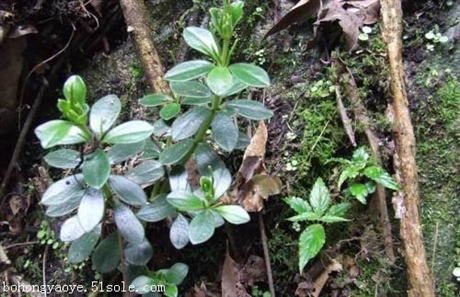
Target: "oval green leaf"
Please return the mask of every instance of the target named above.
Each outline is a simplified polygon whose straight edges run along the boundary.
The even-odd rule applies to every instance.
[[[138,218],[144,221],[151,222],[157,222],[162,220],[175,214],[175,210],[171,204],[166,201],[166,195],[163,194],[155,198],[155,200],[151,203],[142,207],[137,214]]]
[[[77,214],[81,227],[87,232],[92,230],[99,224],[103,217],[104,213],[104,206],[105,206],[103,193],[99,190],[92,188],[88,188],[83,197],[79,206]]]
[[[139,100],[139,104],[146,107],[154,107],[162,105],[169,102],[172,102],[173,100],[172,98],[166,95],[162,94],[150,94],[145,96]]]
[[[248,213],[241,206],[237,205],[225,205],[214,208],[213,210],[220,214],[224,219],[233,224],[242,224],[246,223],[250,221],[250,217]]]
[[[139,142],[147,138],[151,135],[153,131],[153,127],[148,123],[144,121],[137,120],[133,121],[130,121],[117,126],[112,129],[103,137],[102,142],[113,144],[125,143],[132,143]]]
[[[188,273],[189,269],[188,265],[181,263],[176,263],[170,268],[169,268],[165,274],[165,278],[167,283],[170,284],[177,285],[181,284],[183,280],[184,280]]]
[[[108,180],[108,184],[115,194],[124,202],[134,206],[141,206],[146,204],[147,198],[143,190],[139,185],[123,176],[115,175],[111,175]]]
[[[62,225],[60,231],[60,240],[64,242],[70,242],[75,240],[81,237],[85,232],[85,231],[80,224],[79,220],[77,216],[73,216],[65,221]]]
[[[232,85],[233,79],[232,75],[227,67],[216,66],[207,74],[206,82],[209,87],[213,93],[219,96],[223,96],[227,94],[228,91]]]
[[[191,61],[184,62],[177,65],[168,71],[167,71],[165,75],[165,79],[169,81],[186,81],[203,76],[207,73],[212,69],[214,65],[208,61],[202,60],[193,60]]]
[[[145,140],[139,142],[131,143],[116,144],[112,146],[107,154],[110,164],[116,164],[124,161],[135,156],[135,155],[139,153],[144,149],[145,145]]]
[[[192,136],[197,132],[211,112],[211,111],[208,107],[198,106],[200,107],[195,107],[191,109],[185,113],[176,118],[173,123],[171,132],[173,140],[177,141],[182,140],[188,138]]]
[[[241,100],[234,100],[227,103],[226,106],[234,109],[237,114],[250,119],[255,120],[263,120],[271,118],[274,115],[272,111],[268,109],[261,103],[256,101],[243,99]]]
[[[66,169],[75,168],[80,162],[80,153],[77,151],[69,149],[61,149],[59,150],[53,151],[47,154],[44,158],[45,161],[51,166],[57,168]]]
[[[72,242],[69,248],[68,252],[67,257],[70,263],[75,264],[81,263],[87,259],[90,255],[99,240],[100,234],[96,230],[86,233],[79,238]]]
[[[47,208],[45,214],[50,217],[59,217],[70,213],[79,207],[83,195],[79,196],[73,196],[69,199],[62,203],[50,205]]]
[[[212,102],[210,97],[204,98],[200,98],[186,97],[182,99],[181,104],[186,105],[206,105]]]
[[[89,124],[92,131],[100,138],[104,133],[108,131],[115,122],[118,117],[121,110],[121,103],[116,95],[111,94],[102,98],[92,105],[90,112]]]
[[[54,183],[47,189],[43,195],[40,203],[47,205],[53,205],[66,203],[68,201],[74,199],[81,199],[84,193],[85,189],[83,183],[83,174],[77,174],[60,180]]]
[[[181,108],[180,104],[176,103],[169,103],[165,105],[164,105],[160,111],[160,117],[164,120],[169,120],[173,118],[178,114],[180,113]]]
[[[264,69],[258,66],[252,64],[244,63],[239,63],[228,66],[232,74],[245,84],[249,86],[258,87],[266,87],[270,86],[270,79],[268,75]]]
[[[185,247],[189,242],[189,225],[188,221],[185,217],[180,214],[176,217],[176,218],[171,226],[170,233],[170,238],[171,242],[176,249],[181,249]]]
[[[200,212],[194,217],[190,223],[189,228],[189,238],[191,243],[195,245],[195,244],[199,244],[204,242],[211,238],[214,233],[215,227],[215,221],[214,216],[211,211],[207,210],[203,210],[205,211]]]
[[[171,82],[170,85],[172,91],[180,96],[196,98],[208,98],[212,96],[210,89],[203,84],[196,81],[186,81],[184,82]]]
[[[99,244],[94,251],[92,255],[92,262],[94,266],[99,272],[103,273],[107,273],[117,268],[120,262],[120,250],[118,246],[119,245],[118,240],[118,235],[116,231],[104,239]]]
[[[200,210],[204,208],[204,203],[201,198],[189,191],[183,190],[176,190],[170,193],[169,193],[166,199],[172,205],[178,209],[184,211],[189,211]]]
[[[169,165],[174,164],[182,160],[192,148],[194,143],[194,141],[190,139],[186,139],[164,149],[159,158],[160,162],[165,165]]]
[[[212,129],[212,137],[219,146],[226,151],[231,152],[235,147],[238,141],[239,136],[238,134],[238,130],[235,124],[230,116],[224,113],[219,112],[215,116],[213,121],[211,125]]]
[[[163,166],[160,162],[152,160],[148,160],[143,162],[127,172],[126,177],[136,183],[140,185],[150,184],[163,177],[164,175],[164,170]]]
[[[146,265],[153,255],[153,249],[151,245],[147,239],[144,240],[144,241],[138,244],[128,243],[124,250],[124,252],[125,258],[127,262],[133,265],[139,266],[143,266]]]
[[[197,27],[188,27],[184,29],[183,36],[185,41],[189,46],[198,51],[212,57],[218,53],[218,47],[214,38],[211,32],[205,29]]]
[[[43,148],[50,148],[57,145],[74,144],[83,143],[89,141],[90,136],[80,128],[71,122],[62,120],[54,120],[45,123],[39,126],[35,129],[35,133],[39,140]]]
[[[95,152],[85,157],[83,165],[83,175],[87,184],[92,187],[99,189],[105,184],[110,174],[111,167],[110,166],[109,160],[105,152],[98,148]]]
[[[114,216],[115,222],[119,232],[123,237],[127,241],[134,244],[139,244],[143,242],[145,237],[145,231],[143,226],[129,207],[121,203],[115,206],[114,212]]]

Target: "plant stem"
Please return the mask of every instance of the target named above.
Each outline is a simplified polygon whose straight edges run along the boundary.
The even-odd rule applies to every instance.
[[[202,142],[205,136],[206,132],[209,128],[215,116],[216,112],[220,109],[221,101],[222,97],[216,96],[214,96],[212,100],[212,107],[210,112],[199,129],[194,138],[194,142],[192,147],[189,151],[182,159],[180,162],[181,164],[185,164],[192,154],[194,153],[198,146],[198,144]]]
[[[221,61],[223,65],[221,66],[227,67],[228,65],[230,55],[229,54],[229,48],[230,40],[228,39],[224,39],[223,42],[222,52]]]

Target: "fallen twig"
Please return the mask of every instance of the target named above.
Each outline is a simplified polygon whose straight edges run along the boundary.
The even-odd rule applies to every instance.
[[[276,297],[275,292],[272,272],[270,258],[268,246],[268,242],[266,234],[265,229],[262,212],[261,210],[258,214],[260,232],[264,255],[264,259],[266,267],[268,282],[269,286],[270,294],[271,297]]]
[[[417,166],[415,159],[415,151],[416,143],[409,112],[404,73],[404,66],[402,58],[402,9],[400,0],[381,0],[381,12],[383,20],[383,37],[386,43],[391,75],[391,89],[393,97],[393,106],[395,118],[394,123],[394,128],[397,156],[400,161],[400,172],[402,193],[404,201],[405,211],[401,218],[400,227],[400,233],[404,246],[409,286],[408,297],[430,297],[435,296],[434,283],[427,263],[420,220]]]
[[[132,0],[120,0],[121,5],[126,22],[128,26],[128,31],[132,32],[134,35],[138,50],[140,59],[149,85],[152,92],[168,94],[170,93],[168,85],[164,79],[163,67],[160,58],[152,40],[153,35],[149,19],[147,15],[146,8],[144,1]]]

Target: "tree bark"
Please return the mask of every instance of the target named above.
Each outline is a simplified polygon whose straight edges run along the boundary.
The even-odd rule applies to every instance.
[[[400,0],[381,0],[381,11],[383,22],[383,36],[387,46],[387,53],[390,64],[391,78],[391,89],[393,97],[393,107],[395,115],[394,126],[393,126],[397,148],[397,152],[400,162],[400,173],[405,211],[401,218],[400,227],[400,233],[404,247],[409,285],[408,297],[427,297],[435,296],[434,283],[427,264],[420,221],[417,167],[415,160],[415,139],[409,112],[404,73],[404,68],[401,51],[402,45],[401,35],[402,31],[402,9]]]
[[[157,93],[170,94],[169,86],[163,78],[164,75],[162,63],[153,42],[152,38],[153,34],[151,28],[152,28],[150,20],[147,14],[147,11],[144,0],[120,0],[121,5],[126,22],[128,26],[128,31],[132,32],[134,36],[142,66],[144,70],[146,78],[152,92]]]

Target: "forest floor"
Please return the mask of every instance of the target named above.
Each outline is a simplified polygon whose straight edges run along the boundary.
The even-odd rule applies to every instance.
[[[295,3],[288,1],[265,1],[247,0],[245,4],[245,16],[239,32],[240,46],[236,56],[242,60],[253,61],[265,68],[272,79],[273,85],[262,92],[247,94],[262,101],[276,113],[267,123],[268,135],[266,162],[269,174],[280,177],[283,183],[282,193],[267,200],[264,206],[263,215],[277,296],[310,296],[313,287],[323,280],[321,296],[406,296],[407,285],[403,250],[390,192],[387,197],[395,259],[389,259],[384,246],[384,238],[374,208],[356,202],[347,216],[351,221],[326,226],[327,239],[325,247],[316,260],[309,264],[301,276],[298,270],[298,251],[299,226],[287,221],[293,214],[282,198],[295,196],[307,198],[316,179],[320,177],[329,184],[332,192],[337,194],[338,164],[331,161],[335,158],[350,158],[357,147],[368,146],[363,127],[353,118],[357,146],[351,143],[337,109],[335,69],[310,43],[313,35],[312,21],[301,23],[264,40],[264,35],[280,16],[285,15]],[[417,159],[423,232],[428,261],[436,283],[437,296],[451,297],[460,295],[460,282],[452,273],[460,264],[460,145],[460,50],[458,44],[460,33],[460,4],[455,1],[403,1],[404,17],[403,51],[412,119],[417,140]],[[89,261],[74,266],[66,260],[68,245],[60,242],[56,233],[63,220],[51,220],[45,217],[38,193],[43,192],[43,181],[40,177],[44,153],[34,135],[30,132],[20,163],[22,170],[14,175],[12,185],[2,200],[0,211],[0,242],[18,275],[33,284],[41,284],[45,278],[49,284],[80,283],[87,285],[100,276],[93,270]],[[148,119],[151,115],[137,107],[138,99],[149,92],[132,37],[128,34],[118,4],[111,3],[105,7],[99,30],[86,29],[78,43],[70,43],[75,50],[67,57],[59,74],[51,81],[39,114],[35,120],[36,125],[57,115],[54,107],[64,80],[71,73],[82,75],[87,84],[90,98],[99,98],[113,92],[122,99],[125,120],[140,115]],[[170,244],[168,231],[163,222],[148,229],[154,250],[154,257],[149,264],[152,268],[161,268],[179,261],[190,265],[189,275],[180,288],[181,296],[220,296],[220,282],[229,233],[236,239],[245,260],[239,264],[247,270],[254,270],[251,279],[246,279],[247,293],[254,297],[266,297],[269,291],[263,268],[263,252],[257,215],[253,215],[250,223],[242,226],[217,229],[212,240],[197,246],[189,246],[179,251]],[[356,49],[350,52],[339,51],[339,58],[348,67],[378,135],[384,168],[393,174],[393,153],[388,67],[384,43],[380,35],[380,22],[373,25],[368,40],[360,40]],[[214,1],[183,1],[153,0],[147,2],[154,25],[154,41],[164,64],[168,70],[176,63],[196,54],[188,50],[181,37],[184,26],[206,24],[205,14]],[[35,25],[36,32],[29,35],[29,45],[26,49],[25,72],[66,44],[73,30],[64,20],[83,12],[65,5],[66,1],[54,0],[35,11],[29,5],[16,20]],[[1,134],[1,171],[3,175],[18,133]],[[22,78],[20,83],[28,83],[24,104],[30,105],[42,82],[32,74],[32,79]],[[226,157],[227,166],[237,171],[242,159],[242,153],[238,152]],[[430,32],[449,38],[446,44],[425,36]],[[49,170],[51,178],[56,179],[63,175],[61,170]],[[42,73],[47,72],[53,63],[44,63]],[[331,268],[331,263],[340,262],[340,269]],[[6,277],[0,265],[0,276]],[[330,268],[330,274],[321,273]]]

